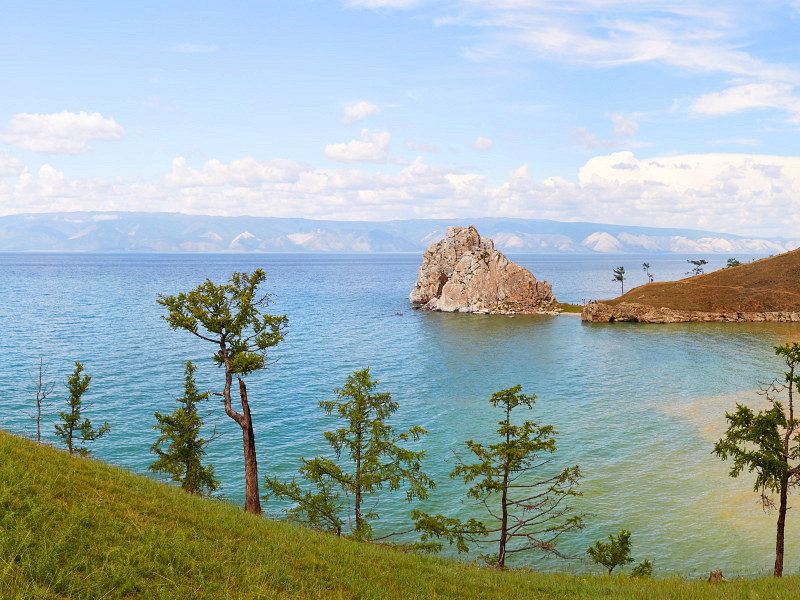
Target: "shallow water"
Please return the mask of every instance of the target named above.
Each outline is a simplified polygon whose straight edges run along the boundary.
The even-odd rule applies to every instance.
[[[3,334],[0,338],[0,371],[6,399],[1,426],[28,435],[35,433],[31,383],[41,355],[58,385],[55,397],[63,402],[65,379],[79,359],[93,379],[85,398],[85,412],[94,422],[110,421],[112,433],[93,447],[100,458],[143,473],[154,458],[147,451],[155,439],[153,411],[168,412],[181,392],[184,361],[191,359],[199,365],[198,384],[213,391],[221,388],[221,374],[211,363],[212,348],[188,334],[169,330],[155,301],[158,294],[189,290],[207,278],[220,283],[235,270],[266,269],[266,289],[274,294],[270,312],[288,315],[290,323],[285,339],[270,356],[277,362],[247,382],[256,422],[260,474],[292,475],[300,458],[327,451],[321,433],[338,425],[317,407],[354,370],[366,366],[399,404],[396,426],[421,425],[430,432],[419,446],[427,451],[427,471],[439,483],[425,509],[467,516],[472,509],[460,503],[465,488],[449,479],[453,456],[466,439],[489,440],[500,418],[487,404],[492,392],[518,384],[538,397],[532,420],[555,425],[559,432],[556,465],[579,464],[585,476],[579,508],[590,513],[585,531],[565,541],[562,550],[580,555],[592,541],[625,528],[632,530],[634,559],[652,558],[658,573],[702,574],[720,566],[726,575],[769,573],[774,557],[774,515],[764,517],[747,477],[732,481],[727,466],[711,455],[712,446],[725,427],[724,412],[741,400],[757,407],[759,382],[781,375],[782,365],[771,351],[776,344],[800,339],[800,326],[793,324],[582,324],[578,317],[499,316],[429,313],[409,310],[407,296],[414,282],[420,256],[232,255],[0,255],[0,300]],[[558,300],[574,302],[617,295],[610,269],[628,263],[629,285],[644,283],[639,264],[647,259],[657,279],[679,277],[686,269],[685,257],[510,257],[552,283]],[[223,436],[211,446],[209,456],[223,482],[223,494],[238,501],[242,496],[241,435],[213,400],[209,420]],[[381,499],[379,530],[406,524],[410,506],[387,496]],[[789,513],[786,573],[799,571],[800,527]],[[546,569],[587,570],[586,563],[545,561]],[[42,430],[52,439],[52,415]],[[532,565],[540,560],[533,554],[520,558]]]

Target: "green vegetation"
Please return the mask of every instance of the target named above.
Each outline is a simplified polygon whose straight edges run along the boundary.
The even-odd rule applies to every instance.
[[[695,260],[687,259],[687,263],[691,264],[692,266],[688,272],[685,273],[688,275],[697,276],[704,273],[704,265],[708,264],[708,261],[704,259]]]
[[[648,283],[652,283],[653,281],[653,276],[650,272],[650,264],[646,262],[643,262],[642,265],[643,270],[645,273],[648,279]]]
[[[583,306],[579,305],[560,302],[557,302],[556,306],[561,312],[566,313],[576,313],[581,314]]]
[[[468,464],[456,453],[458,464],[451,474],[452,478],[461,477],[466,484],[472,484],[467,493],[488,510],[491,525],[485,526],[486,531],[473,537],[485,544],[497,544],[498,552],[483,557],[487,563],[502,569],[508,557],[529,550],[539,550],[564,558],[556,547],[557,540],[564,533],[583,528],[582,515],[569,516],[573,508],[567,503],[571,497],[581,495],[575,489],[581,477],[578,466],[568,467],[555,473],[549,472],[547,455],[555,451],[555,429],[550,425],[542,425],[526,420],[519,425],[514,424],[511,415],[515,408],[533,409],[535,395],[527,396],[521,393],[521,385],[492,394],[490,403],[494,408],[501,407],[503,414],[497,432],[499,439],[496,444],[483,444],[470,440],[465,443],[477,462]]]
[[[77,454],[85,456],[91,452],[84,446],[77,446],[76,443],[85,443],[96,440],[104,436],[111,429],[107,422],[97,430],[93,429],[90,420],[86,418],[82,420],[81,412],[82,404],[82,396],[88,388],[91,378],[88,374],[85,374],[82,364],[76,361],[74,371],[68,381],[67,386],[70,395],[67,400],[68,412],[61,411],[59,415],[61,422],[55,424],[55,433],[67,447],[69,454]]]
[[[634,559],[630,557],[631,548],[630,543],[631,531],[622,529],[616,538],[611,534],[608,535],[609,542],[595,541],[594,546],[587,548],[587,553],[593,561],[607,569],[609,574],[618,566],[622,568],[627,564],[633,562]]]
[[[785,522],[788,504],[788,489],[800,483],[800,420],[794,417],[793,391],[800,386],[800,375],[797,371],[800,364],[800,344],[796,342],[775,347],[776,354],[783,357],[788,370],[785,374],[784,383],[774,382],[762,390],[771,407],[756,414],[747,406],[737,403],[735,413],[726,413],[728,427],[725,436],[714,445],[714,453],[724,460],[733,460],[730,477],[739,477],[745,470],[756,473],[754,490],[761,493],[764,510],[774,507],[773,492],[779,495],[774,576],[781,577],[783,571]],[[787,393],[787,404],[785,408],[776,398],[785,392]]]
[[[726,266],[723,268],[732,268],[738,266],[742,264],[738,259],[734,258],[728,258],[727,261]]]
[[[4,600],[130,598],[185,600],[200,598],[348,598],[535,599],[568,598],[709,600],[719,598],[722,588],[701,581],[637,579],[541,573],[521,569],[501,571],[418,554],[398,552],[378,545],[358,543],[245,513],[234,505],[185,494],[182,490],[92,460],[80,458],[0,432],[0,579],[0,595]],[[724,584],[724,596],[731,600],[751,598],[787,599],[800,597],[800,577],[742,580]]]
[[[620,266],[613,269],[613,277],[612,281],[620,282],[621,287],[621,295],[625,294],[624,293],[624,289],[625,271],[624,266]]]
[[[213,357],[214,361],[225,369],[225,381],[222,395],[226,414],[240,426],[243,437],[245,478],[245,511],[255,514],[261,513],[258,485],[257,461],[254,430],[244,377],[264,368],[266,364],[265,352],[283,339],[282,330],[288,321],[286,316],[274,316],[261,312],[269,303],[269,294],[259,294],[258,287],[266,277],[262,269],[257,269],[251,274],[235,272],[227,284],[216,285],[208,279],[193,290],[173,296],[159,295],[157,302],[169,311],[164,317],[171,328],[185,330],[216,347]],[[237,376],[242,413],[233,410],[231,396],[233,375]]]
[[[426,499],[434,483],[422,470],[423,451],[413,451],[403,447],[404,443],[418,440],[428,432],[418,426],[413,426],[406,432],[398,433],[385,421],[399,409],[388,392],[377,393],[378,382],[371,377],[367,367],[350,375],[342,388],[334,390],[337,396],[336,400],[319,402],[320,406],[328,415],[334,414],[345,422],[345,427],[323,433],[335,454],[336,461],[320,455],[310,460],[301,458],[300,474],[315,488],[313,492],[302,488],[294,478],[289,482],[280,482],[277,477],[264,479],[268,492],[265,497],[273,496],[290,500],[295,504],[289,511],[290,517],[311,527],[341,534],[344,524],[349,522],[350,534],[357,540],[373,539],[371,521],[380,518],[374,507],[364,511],[367,497],[386,487],[393,492],[405,487],[407,502]],[[339,491],[348,499],[346,515],[343,511],[345,503]]]
[[[168,416],[155,412],[157,423],[153,428],[160,432],[160,436],[152,446],[150,451],[159,457],[147,470],[169,474],[172,480],[181,483],[182,489],[191,494],[208,494],[218,489],[219,481],[214,475],[213,465],[202,465],[205,448],[210,441],[199,437],[204,422],[197,411],[197,404],[208,400],[209,392],[199,394],[194,377],[195,368],[189,360],[185,365],[184,395],[176,401],[181,405]],[[161,448],[166,444],[166,449]]]

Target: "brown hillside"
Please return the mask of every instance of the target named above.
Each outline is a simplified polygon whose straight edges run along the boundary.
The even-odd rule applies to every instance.
[[[657,282],[637,287],[620,297],[604,302],[614,306],[622,302],[642,304],[655,307],[665,307],[675,310],[718,312],[800,311],[800,248],[783,254],[746,264],[672,282]]]

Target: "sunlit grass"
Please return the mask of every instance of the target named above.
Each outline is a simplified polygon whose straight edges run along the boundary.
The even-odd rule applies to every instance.
[[[357,543],[244,513],[236,505],[190,497],[177,488],[94,461],[77,457],[0,432],[0,597],[17,599],[162,598],[483,598],[487,599],[630,598],[800,598],[800,578],[744,580],[715,585],[685,580],[637,580],[624,577],[542,574],[523,569],[501,572],[451,560],[395,551],[384,547]]]

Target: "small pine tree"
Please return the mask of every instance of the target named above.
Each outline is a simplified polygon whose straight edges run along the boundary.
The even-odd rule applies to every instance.
[[[69,379],[67,385],[70,396],[66,401],[70,412],[60,412],[61,423],[55,423],[55,430],[56,436],[61,438],[67,447],[70,455],[77,453],[82,456],[86,456],[91,453],[86,447],[76,445],[76,438],[81,443],[97,440],[110,431],[110,425],[106,422],[99,430],[94,430],[88,418],[81,420],[82,396],[88,388],[91,377],[87,374],[83,373],[84,369],[81,363],[76,361],[75,371]]]
[[[605,567],[610,575],[615,567],[620,566],[633,562],[634,559],[630,557],[631,548],[630,541],[631,532],[623,529],[616,538],[610,533],[608,537],[610,542],[606,543],[596,540],[594,546],[587,548],[587,552],[594,562]]]
[[[204,495],[212,492],[219,488],[219,480],[215,478],[213,466],[209,465],[203,466],[202,459],[205,453],[205,446],[212,440],[199,437],[203,421],[197,410],[197,403],[208,400],[209,392],[199,394],[194,377],[196,367],[189,361],[185,365],[184,395],[176,400],[181,405],[169,415],[163,415],[158,412],[154,413],[158,423],[152,427],[160,432],[160,436],[151,447],[151,453],[158,454],[158,459],[148,467],[149,471],[168,473],[173,481],[180,482],[183,489],[190,494]]]

